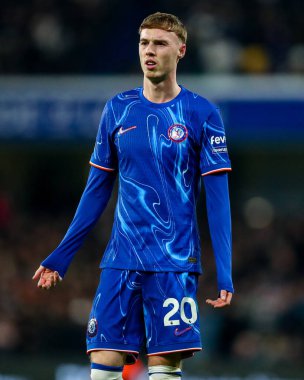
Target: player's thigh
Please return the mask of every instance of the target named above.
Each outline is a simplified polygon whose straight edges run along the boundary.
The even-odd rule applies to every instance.
[[[99,351],[92,351],[90,354],[90,358],[91,362],[101,364],[108,366],[123,366],[125,362],[126,357],[126,353],[125,353],[117,351],[97,350]]]

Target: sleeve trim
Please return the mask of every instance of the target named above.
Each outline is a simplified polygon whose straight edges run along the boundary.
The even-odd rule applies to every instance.
[[[213,173],[221,172],[226,171],[224,172],[228,171],[232,171],[232,169],[228,167],[229,168],[222,168],[209,171],[205,173],[201,174],[201,176],[205,176]]]
[[[115,169],[109,168],[104,167],[93,163],[93,162],[90,161],[89,164],[92,166],[97,168],[108,172],[112,172],[116,170]]]

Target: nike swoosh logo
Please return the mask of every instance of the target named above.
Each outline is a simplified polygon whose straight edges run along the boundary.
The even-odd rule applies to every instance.
[[[190,326],[182,330],[180,330],[177,328],[175,329],[174,334],[176,336],[180,336],[187,332],[188,331],[192,329],[192,326]]]
[[[123,134],[137,128],[137,126],[131,126],[131,127],[124,129],[122,128],[124,127],[120,127],[119,131],[118,132],[119,135]]]

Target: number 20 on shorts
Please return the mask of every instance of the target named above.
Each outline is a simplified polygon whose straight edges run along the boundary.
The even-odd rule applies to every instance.
[[[188,323],[186,324],[191,324],[195,323],[198,317],[196,304],[194,300],[192,298],[188,297],[187,297],[182,298],[180,305],[178,300],[174,298],[168,298],[164,301],[163,306],[165,308],[170,307],[168,306],[173,305],[172,309],[165,314],[164,319],[164,326],[169,326],[180,325],[180,320],[178,319],[171,319],[179,310],[180,312],[180,316],[183,322]],[[190,309],[191,315],[186,315],[185,310],[185,304],[189,304],[190,305]]]

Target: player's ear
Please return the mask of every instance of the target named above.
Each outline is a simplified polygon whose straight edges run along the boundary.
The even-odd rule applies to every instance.
[[[178,60],[182,59],[185,55],[186,51],[186,45],[184,42],[183,44],[181,44],[180,48],[179,46]]]

